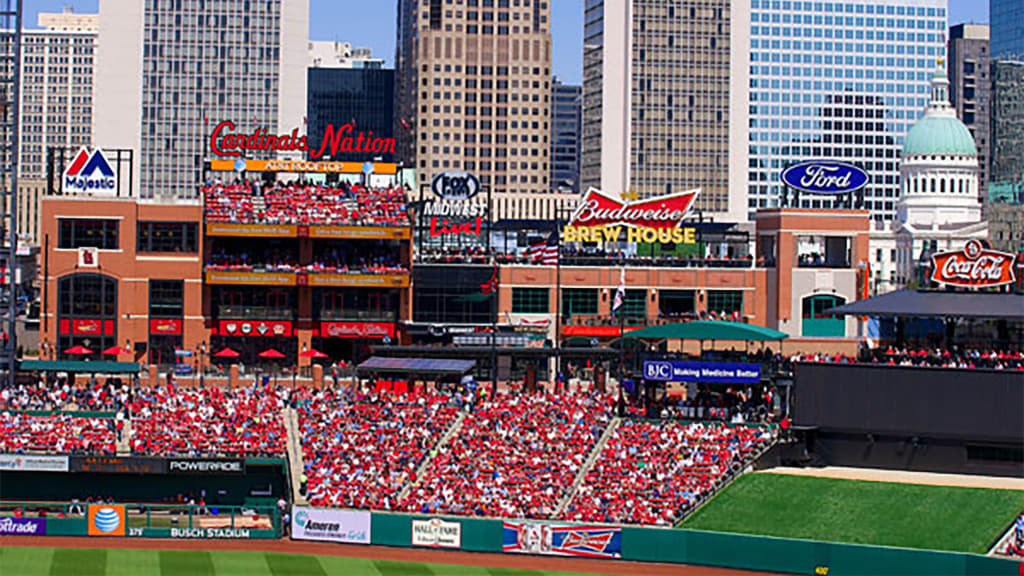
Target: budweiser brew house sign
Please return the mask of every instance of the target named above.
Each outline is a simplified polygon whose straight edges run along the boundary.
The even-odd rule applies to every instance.
[[[681,228],[681,223],[689,213],[699,193],[699,189],[634,201],[627,201],[591,187],[587,192],[571,216],[569,223],[563,231],[563,240],[567,242],[615,242],[619,241],[641,243],[695,243],[695,228]]]
[[[988,288],[1011,284],[1016,281],[1014,266],[1015,256],[1010,253],[985,248],[979,240],[970,240],[962,250],[938,253],[932,256],[932,271],[931,280],[937,283],[966,288]]]

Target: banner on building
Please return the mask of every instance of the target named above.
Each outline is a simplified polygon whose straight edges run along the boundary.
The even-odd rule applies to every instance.
[[[320,336],[327,338],[382,338],[386,337],[395,338],[395,328],[394,323],[382,322],[343,322],[331,321],[329,322],[321,322],[320,329]]]
[[[260,321],[220,320],[218,328],[218,334],[224,336],[274,337],[287,337],[292,336],[293,331],[292,321]]]
[[[126,510],[124,505],[102,504],[90,504],[87,509],[88,531],[88,536],[126,536]]]
[[[5,517],[0,517],[0,535],[35,535],[37,536],[46,534],[46,522],[45,518]]]
[[[621,529],[616,527],[588,525],[573,525],[532,522],[507,522],[503,522],[503,551],[515,553],[586,557],[595,558],[621,558]]]
[[[434,518],[427,520],[412,520],[412,544],[416,546],[453,548],[461,548],[461,523],[456,521],[448,521],[438,518]]]
[[[371,540],[371,512],[341,510],[321,509],[292,506],[292,538],[298,540],[313,540],[362,544],[369,544]]]
[[[78,268],[95,268],[99,266],[98,258],[99,250],[95,247],[78,247]]]
[[[932,256],[932,269],[931,280],[941,284],[965,288],[991,288],[1016,283],[1014,266],[1015,254],[985,248],[979,240],[971,239],[962,250],[938,253]]]
[[[759,384],[761,377],[759,364],[745,363],[701,362],[693,362],[666,360],[645,360],[643,364],[643,371],[644,379],[649,380],[680,382],[700,382],[726,384]]]
[[[682,228],[681,224],[691,210],[701,190],[697,189],[672,194],[630,201],[591,187],[578,204],[562,234],[562,240],[566,242],[611,242],[696,244],[696,231],[693,227]]]
[[[13,454],[0,454],[0,471],[21,471],[44,472],[69,472],[69,461],[68,456],[51,456],[35,455]]]
[[[182,334],[182,319],[152,318],[150,321],[150,333],[156,335],[178,335]]]

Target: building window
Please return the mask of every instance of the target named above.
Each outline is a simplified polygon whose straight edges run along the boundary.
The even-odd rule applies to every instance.
[[[563,291],[562,306],[562,316],[569,317],[576,315],[598,315],[598,289],[592,289],[570,288]]]
[[[622,307],[619,309],[618,314],[626,317],[635,318],[642,318],[646,316],[646,297],[647,291],[643,289],[636,289],[632,290],[628,289],[625,292],[625,296]]]
[[[512,313],[523,314],[547,314],[549,311],[549,292],[548,288],[512,288]]]
[[[193,222],[138,222],[137,251],[141,253],[148,252],[196,253],[198,249],[198,224]]]
[[[58,281],[58,351],[61,358],[99,357],[101,352],[116,345],[117,311],[117,281],[110,277],[97,274],[86,273],[67,275]],[[68,355],[64,351],[76,346],[82,346],[90,350],[92,354],[80,355]]]
[[[179,318],[183,316],[183,280],[149,280],[149,313],[151,317]]]
[[[661,290],[659,294],[659,316],[671,318],[683,317],[694,313],[696,309],[696,295],[694,290]]]
[[[732,290],[709,290],[707,293],[707,310],[710,312],[731,314],[734,312],[742,313],[743,301],[743,292]]]
[[[58,244],[58,249],[75,249],[85,247],[92,247],[107,250],[118,250],[118,221],[102,219],[63,219],[59,219]]]

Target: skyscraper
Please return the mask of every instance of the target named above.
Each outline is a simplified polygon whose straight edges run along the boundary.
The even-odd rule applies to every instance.
[[[992,62],[991,72],[992,76],[992,159],[990,183],[999,183],[1003,186],[1019,186],[1024,180],[1024,61],[1006,60],[997,60]]]
[[[580,136],[581,114],[581,86],[562,84],[556,77],[552,88],[551,123],[551,175],[550,180],[552,188],[558,191],[580,193]]]
[[[100,40],[97,50],[94,144],[107,148],[128,148],[137,151],[134,170],[135,188],[142,197],[195,197],[203,158],[209,154],[209,135],[221,121],[232,120],[238,133],[251,133],[261,126],[272,134],[302,130],[306,101],[306,69],[308,57],[308,0],[220,0],[214,3],[206,0],[102,0],[100,4]]]
[[[307,109],[309,146],[313,150],[319,150],[326,127],[332,124],[337,128],[349,123],[353,124],[356,132],[372,132],[375,138],[391,138],[394,125],[393,105],[394,71],[386,69],[362,68],[315,67],[308,70],[308,94]],[[341,152],[337,156],[323,159],[349,161],[363,161],[371,159],[364,153]],[[391,162],[393,154],[388,153],[380,157],[382,161]]]
[[[748,17],[748,0],[712,0],[700,3],[683,3],[666,0],[586,0],[584,20],[583,150],[582,171],[583,185],[619,192],[630,190],[644,197],[701,188],[696,208],[707,213],[718,213],[731,220],[746,220],[746,168]]]
[[[384,59],[374,57],[370,48],[354,47],[349,42],[325,41],[310,41],[308,45],[309,53],[309,67],[314,68],[357,68],[380,69],[384,68]]]
[[[979,178],[981,191],[987,190],[990,137],[989,128],[991,82],[989,72],[989,29],[988,25],[966,24],[958,24],[950,28],[947,69],[950,82],[950,100],[959,118],[967,127],[975,139],[980,167]]]
[[[989,0],[991,29],[991,53],[994,58],[1003,58],[1024,59],[1024,3],[1019,0]]]
[[[75,14],[68,9],[61,13],[39,13],[38,20],[39,30],[28,30],[23,33],[20,128],[19,195],[19,235],[29,243],[37,243],[39,198],[45,193],[47,169],[47,152],[48,148],[73,149],[90,144],[92,129],[94,50],[97,34],[97,14]],[[4,44],[2,55],[12,57],[10,44]]]
[[[441,0],[398,0],[398,23],[396,61],[396,125],[401,160],[416,167],[420,183],[428,183],[435,174],[448,170],[463,170],[476,174],[484,186],[490,187],[497,217],[554,217],[554,209],[550,202],[549,159],[551,69],[550,0],[467,0],[459,5]]]
[[[945,52],[946,0],[852,0],[845,2],[751,0],[749,210],[778,205],[783,190],[778,176],[787,165],[804,159],[825,158],[855,163],[869,173],[872,179],[864,194],[865,205],[875,221],[892,221],[899,194],[899,155],[905,133],[922,114],[928,102],[930,76]],[[831,208],[837,202],[834,198],[802,195],[799,205],[811,208]]]

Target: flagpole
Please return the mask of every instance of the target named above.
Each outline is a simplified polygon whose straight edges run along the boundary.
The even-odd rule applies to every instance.
[[[555,367],[555,390],[558,391],[559,383],[560,364],[561,320],[561,312],[560,308],[561,300],[561,236],[560,232],[561,220],[561,206],[556,211],[556,222],[555,226],[556,244],[556,268],[555,321],[555,358],[556,362]]]

